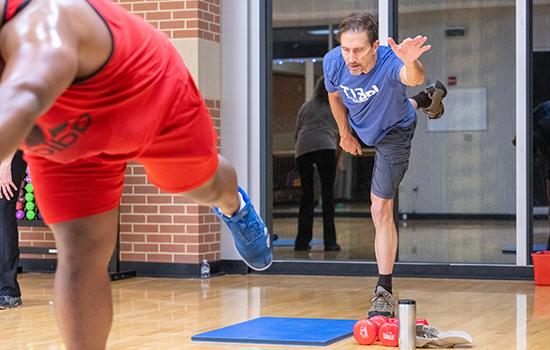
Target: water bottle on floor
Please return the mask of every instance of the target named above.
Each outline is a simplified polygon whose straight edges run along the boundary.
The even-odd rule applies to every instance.
[[[416,346],[415,344],[416,340],[416,304],[415,300],[407,299],[403,299],[398,301],[399,309],[399,350],[415,350]]]
[[[200,275],[201,279],[205,279],[210,278],[210,265],[205,257],[202,262],[200,266]]]

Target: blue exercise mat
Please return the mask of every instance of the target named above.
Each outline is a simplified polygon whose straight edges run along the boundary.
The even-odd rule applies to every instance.
[[[292,248],[295,244],[295,239],[282,239],[280,238],[274,241],[273,242],[273,246],[292,246]],[[323,240],[319,239],[313,239],[310,243],[311,246],[318,246],[323,244]]]
[[[331,344],[348,337],[353,334],[353,328],[356,320],[323,319],[313,318],[293,318],[271,317],[260,317],[255,319],[230,326],[192,336],[192,341],[269,344],[325,346]]]
[[[512,243],[510,244],[505,244],[502,249],[502,253],[516,253],[516,244]],[[532,252],[533,251],[534,252],[543,251],[547,249],[547,248],[546,244],[534,244]]]

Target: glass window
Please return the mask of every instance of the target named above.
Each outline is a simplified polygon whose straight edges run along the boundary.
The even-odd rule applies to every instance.
[[[295,139],[298,111],[312,96],[315,84],[322,75],[322,58],[332,48],[338,45],[335,35],[337,26],[343,18],[356,11],[366,11],[377,15],[377,0],[273,0],[273,79],[272,102],[273,186],[273,232],[278,238],[274,243],[276,259],[346,260],[351,259],[374,260],[374,231],[369,212],[370,177],[373,161],[372,152],[366,152],[363,157],[354,158],[346,154],[328,154],[326,159],[334,159],[334,165],[323,166],[323,181],[319,175],[319,168],[315,168],[310,179],[314,189],[312,202],[314,207],[312,235],[309,250],[305,242],[303,251],[295,251],[299,212],[304,187],[296,164]],[[324,237],[325,232],[322,215],[324,202],[322,198],[321,183],[327,181],[326,168],[332,168],[335,175],[333,181],[334,192],[332,197],[336,216],[334,220],[336,241],[341,247],[341,251],[323,251],[329,238]]]
[[[445,114],[441,120],[428,121],[423,113],[418,113],[418,122],[409,169],[400,188],[399,200],[400,226],[398,261],[423,262],[491,263],[515,264],[516,241],[515,218],[516,205],[515,198],[515,147],[513,143],[515,133],[515,2],[511,0],[490,1],[414,0],[399,0],[398,32],[400,40],[419,34],[426,35],[433,46],[422,58],[429,82],[440,80],[447,85],[448,95],[445,100]]]
[[[550,86],[548,82],[550,78],[550,38],[547,34],[550,27],[550,5],[547,1],[537,0],[533,4],[533,38],[532,71],[533,115],[532,123],[533,135],[532,144],[533,142],[532,156],[533,162],[532,175],[533,193],[532,197],[533,213],[533,251],[550,250],[550,219],[548,214],[550,194]]]
[[[440,79],[447,87],[449,92],[445,100],[445,115],[441,120],[430,121],[419,111],[409,168],[399,190],[398,209],[399,250],[397,260],[404,262],[480,263],[515,264],[516,239],[515,216],[516,212],[515,155],[515,0],[502,0],[489,2],[440,0],[400,0],[398,12],[398,42],[409,36],[426,35],[433,48],[421,58],[427,74],[426,85]],[[322,57],[329,49],[338,45],[335,30],[341,20],[354,11],[366,11],[378,15],[377,1],[321,0],[273,0],[273,88],[272,92],[273,190],[273,233],[279,237],[274,243],[276,259],[348,260],[374,260],[374,227],[369,214],[370,203],[369,196],[373,162],[373,151],[366,148],[363,157],[353,157],[344,153],[337,156],[334,189],[336,239],[342,251],[324,251],[325,233],[322,214],[323,204],[319,169],[313,170],[314,212],[311,246],[295,252],[300,207],[304,188],[296,160],[295,145],[296,120],[299,110],[312,96],[316,82],[322,74]],[[542,209],[535,205],[536,213],[549,209],[544,193]],[[548,16],[541,11],[539,22],[544,22]],[[535,243],[547,239],[547,234],[534,239]],[[409,90],[410,96],[424,87]],[[548,221],[541,222],[548,233]],[[535,29],[535,33],[547,32]]]

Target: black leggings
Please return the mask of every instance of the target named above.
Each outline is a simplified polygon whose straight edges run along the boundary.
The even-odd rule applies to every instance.
[[[323,234],[325,247],[336,244],[336,239],[334,219],[334,186],[336,170],[336,161],[335,150],[320,150],[301,155],[296,160],[300,178],[302,191],[302,197],[299,214],[298,231],[295,243],[295,247],[301,249],[305,249],[312,240],[312,236],[314,209],[314,164],[316,164],[320,176],[321,184],[323,219]]]
[[[19,191],[15,191],[14,197],[8,201],[4,198],[0,198],[0,279],[0,295],[7,295],[17,297],[21,296],[20,289],[17,280],[17,270],[19,263],[18,232],[17,221],[15,216],[16,210],[16,204],[18,199]],[[17,151],[11,163],[12,179],[13,183],[19,188],[25,173],[26,164],[22,157],[22,151]]]

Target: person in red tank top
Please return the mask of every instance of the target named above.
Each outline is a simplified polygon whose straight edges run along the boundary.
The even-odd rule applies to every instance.
[[[216,136],[209,113],[183,61],[166,36],[138,17],[130,14],[110,0],[33,0],[5,0],[0,3],[2,18],[0,30],[0,50],[3,61],[0,94],[0,159],[8,158],[18,147],[22,149],[31,170],[37,201],[45,221],[53,230],[58,251],[54,307],[63,340],[68,349],[104,349],[112,321],[111,295],[107,267],[116,239],[117,207],[120,200],[127,161],[135,161],[143,165],[150,181],[164,191],[178,193],[199,204],[211,207],[232,232],[236,249],[247,265],[256,270],[266,270],[272,263],[271,241],[266,228],[243,190],[237,186],[237,178],[233,167],[217,153]]]

